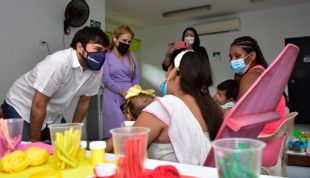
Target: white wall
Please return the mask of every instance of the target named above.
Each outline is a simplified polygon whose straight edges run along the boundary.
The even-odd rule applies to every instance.
[[[310,36],[310,15],[309,11],[310,7],[310,3],[258,11],[239,14],[233,16],[229,16],[210,19],[206,19],[198,21],[190,21],[182,23],[149,28],[140,30],[141,34],[142,44],[140,52],[141,60],[140,60],[142,84],[143,87],[150,88],[159,89],[159,84],[163,81],[164,73],[161,68],[161,63],[166,50],[167,44],[172,41],[181,39],[182,32],[186,27],[215,20],[226,19],[234,17],[240,18],[241,22],[241,26],[240,31],[209,35],[200,36],[201,44],[203,46],[207,49],[212,67],[215,82],[215,86],[222,81],[233,77],[233,74],[229,66],[229,61],[228,52],[230,45],[234,39],[241,36],[249,35],[257,40],[268,63],[271,63],[272,61],[284,46],[284,39],[290,37]],[[221,62],[213,60],[212,55],[213,52],[221,52]],[[210,91],[213,93],[215,88],[213,86]]]
[[[0,101],[2,102],[5,95],[12,83],[19,77],[27,71],[31,69],[36,63],[40,61],[48,54],[46,46],[40,46],[38,41],[43,40],[48,42],[51,51],[62,49],[62,33],[63,29],[62,24],[65,5],[65,2],[61,1],[39,0],[28,0],[26,1],[14,0],[2,1],[0,8],[0,54]]]

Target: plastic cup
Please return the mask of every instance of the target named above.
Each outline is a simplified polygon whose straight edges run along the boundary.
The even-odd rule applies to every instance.
[[[24,120],[20,118],[12,118],[10,119],[1,119],[1,123],[0,142],[0,158],[2,158],[6,153],[11,152],[15,150],[19,147],[20,144],[22,139],[23,127]]]
[[[225,138],[223,139],[219,139],[212,142],[214,150],[215,159],[216,165],[218,172],[219,178],[258,178],[260,174],[261,163],[262,155],[262,151],[265,146],[265,143],[261,141],[253,139],[241,138]]]
[[[136,177],[139,173],[143,172],[147,145],[148,131],[149,133],[150,129],[142,127],[123,127],[121,128],[111,129],[114,151],[116,157],[117,175],[118,178],[131,177]]]
[[[78,152],[79,152],[82,130],[83,123],[67,123],[63,124],[52,124],[48,126],[50,130],[50,134],[51,138],[53,151],[54,155],[54,165],[56,169],[75,168],[77,167],[79,162],[78,159]]]

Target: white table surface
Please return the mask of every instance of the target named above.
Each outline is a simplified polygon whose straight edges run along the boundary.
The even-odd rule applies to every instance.
[[[218,178],[217,169],[215,168],[199,166],[186,164],[182,164],[173,162],[163,161],[150,159],[146,159],[145,164],[145,168],[148,169],[153,169],[161,165],[172,165],[176,167],[180,173],[182,175],[195,177],[204,178]],[[114,154],[106,153],[105,159],[111,161],[115,160],[115,158]],[[271,176],[261,175],[260,178],[278,178],[275,176]]]

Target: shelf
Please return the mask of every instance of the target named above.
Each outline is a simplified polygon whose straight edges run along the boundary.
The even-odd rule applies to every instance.
[[[288,165],[291,166],[299,166],[310,167],[310,155],[306,155],[306,153],[301,153],[295,152],[288,150],[287,153],[288,161]]]

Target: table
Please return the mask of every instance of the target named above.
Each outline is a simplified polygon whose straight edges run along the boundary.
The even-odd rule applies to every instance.
[[[218,178],[217,169],[215,168],[199,166],[193,165],[183,164],[165,161],[156,160],[150,159],[146,159],[145,164],[145,168],[148,169],[153,169],[161,165],[172,165],[176,167],[180,173],[182,175],[186,176],[212,178]],[[113,160],[115,159],[114,154],[108,154],[107,152],[106,156],[106,160]],[[277,178],[277,176],[273,176],[261,175],[260,178]]]
[[[183,164],[164,161],[154,160],[150,159],[146,159],[145,164],[145,168],[148,169],[153,169],[158,166],[161,165],[172,165],[176,167],[179,171],[181,175],[194,177],[198,177],[217,178],[217,170],[214,168]],[[93,173],[93,167],[89,164],[88,160],[80,163],[80,166],[76,169],[67,169],[62,171],[63,175],[63,178],[85,178],[91,176]],[[26,178],[31,174],[39,171],[48,170],[54,170],[53,166],[53,162],[52,159],[49,159],[48,163],[37,167],[30,167],[23,171],[18,173],[12,174],[8,174],[0,172],[0,177],[11,178]],[[105,156],[106,162],[112,162],[116,159],[115,158],[114,154],[112,154],[106,153]],[[277,178],[274,176],[269,176],[261,175],[260,178]],[[89,151],[87,151],[87,157],[89,157]]]

